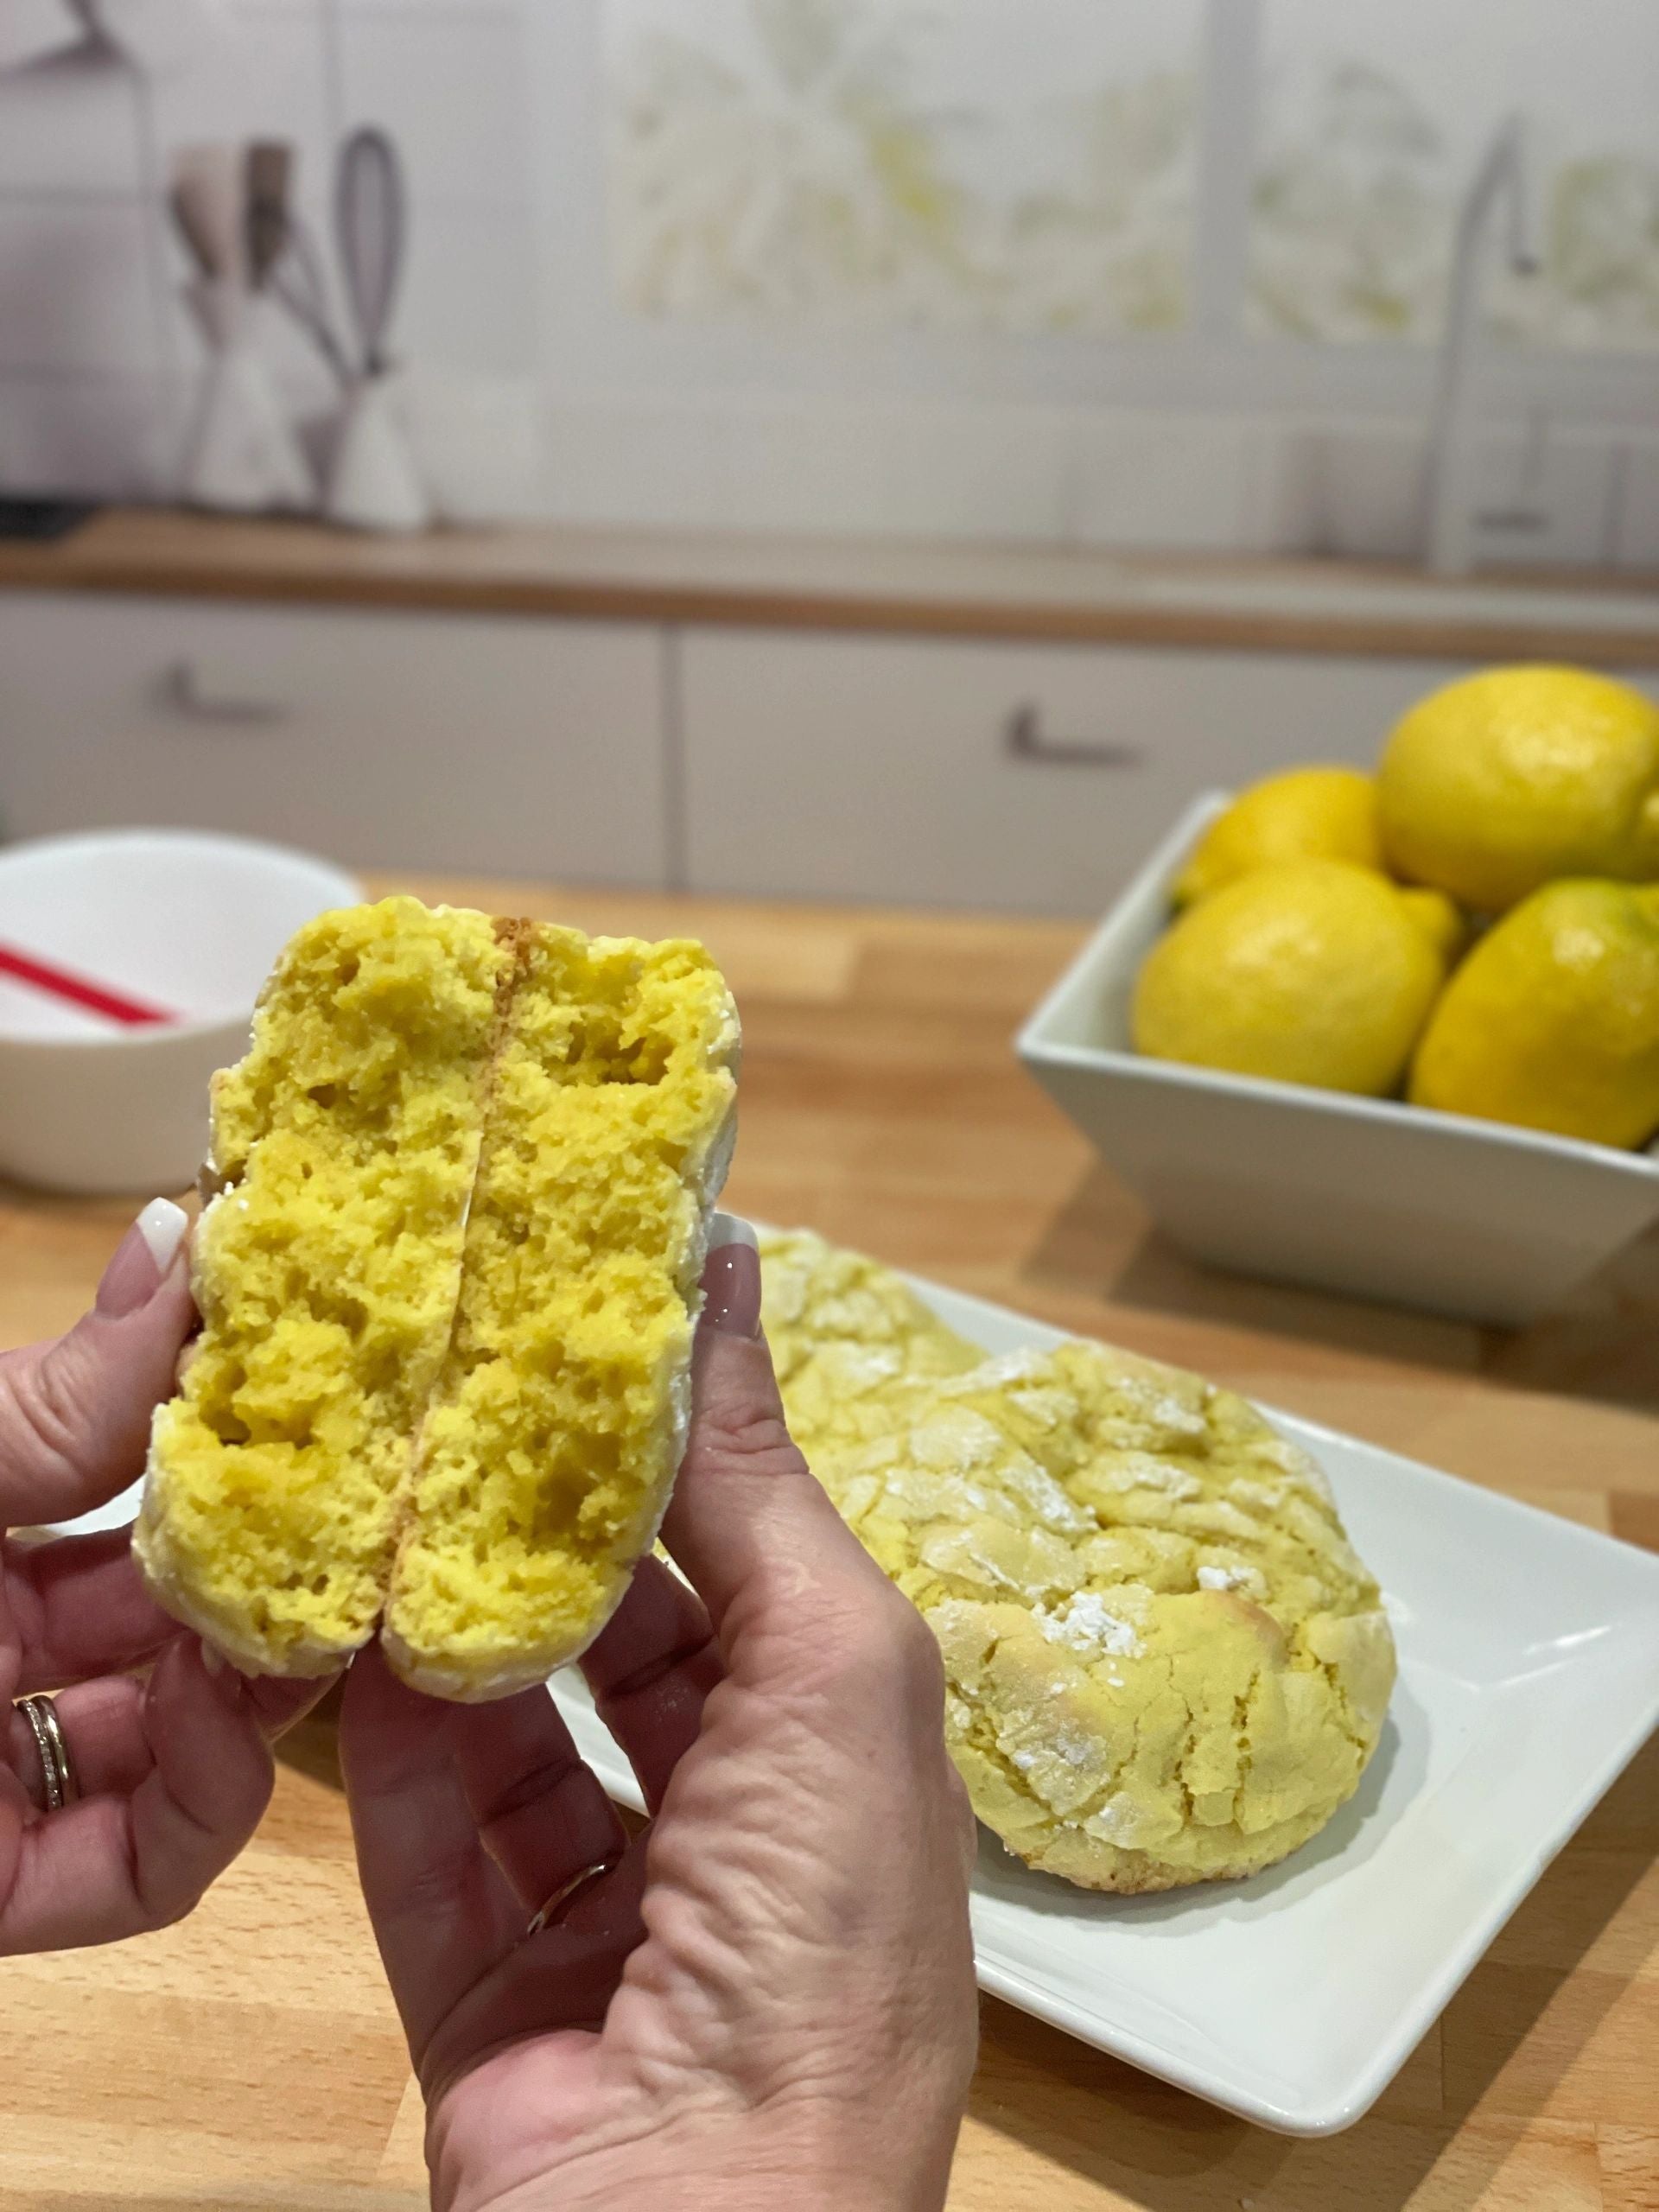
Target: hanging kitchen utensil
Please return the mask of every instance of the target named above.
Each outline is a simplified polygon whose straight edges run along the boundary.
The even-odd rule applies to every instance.
[[[255,290],[268,289],[302,328],[342,385],[350,385],[351,367],[331,320],[320,265],[308,232],[293,201],[294,152],[286,142],[255,141],[247,147],[245,165],[246,185],[245,234],[251,281]]]
[[[244,179],[237,149],[228,144],[199,144],[178,148],[171,156],[169,202],[176,221],[204,277],[238,279],[244,270]]]
[[[169,188],[168,205],[175,226],[195,264],[199,275],[207,278],[215,275],[219,240],[212,220],[206,220],[195,194],[181,183],[176,182]]]
[[[245,244],[251,285],[255,291],[263,290],[285,250],[288,239],[294,149],[283,141],[255,141],[246,147],[244,157],[245,200]]]
[[[188,435],[182,467],[182,494],[207,507],[246,512],[309,507],[315,501],[315,483],[280,403],[259,343],[259,328],[268,306],[249,282],[268,270],[273,217],[268,204],[259,226],[251,220],[254,166],[233,146],[217,144],[180,149],[172,158],[169,206],[200,273],[184,291],[208,349],[208,359]],[[257,187],[268,203],[276,183],[275,163],[262,162]]]
[[[401,166],[394,144],[384,131],[367,126],[353,132],[341,149],[336,178],[335,217],[339,250],[347,297],[359,336],[364,370],[372,376],[388,366],[385,338],[401,274],[404,246],[406,200]]]
[[[289,208],[284,252],[268,276],[269,289],[311,340],[343,387],[351,388],[354,368],[333,321],[320,257],[308,229],[297,210]]]
[[[390,368],[386,338],[402,270],[405,229],[405,196],[400,161],[385,132],[365,127],[353,133],[341,149],[335,179],[335,227],[345,289],[359,351],[360,370],[348,396],[333,456],[325,505],[330,518],[351,527],[390,531],[419,529],[431,519],[430,501],[414,461]]]

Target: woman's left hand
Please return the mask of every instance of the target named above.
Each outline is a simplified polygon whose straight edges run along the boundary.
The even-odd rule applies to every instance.
[[[318,1700],[326,1682],[245,1681],[162,1611],[144,1592],[124,1530],[32,1544],[0,1534],[0,1710],[7,1718],[0,1753],[0,1955],[104,1943],[181,1918],[247,1842],[268,1802],[274,1772],[269,1741]],[[115,1497],[143,1471],[152,1408],[172,1392],[177,1357],[194,1319],[184,1258],[188,1219],[181,1209],[158,1200],[134,1224],[105,1270],[93,1309],[62,1338],[0,1355],[0,1531],[73,1518]],[[19,1697],[59,1689],[55,1707],[78,1798],[49,1813],[42,1754]],[[153,1662],[147,1685],[123,1670]]]

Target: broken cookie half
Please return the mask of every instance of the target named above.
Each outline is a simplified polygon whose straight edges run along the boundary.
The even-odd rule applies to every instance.
[[[176,1397],[156,1411],[135,1551],[157,1599],[249,1672],[308,1676],[333,1670],[380,1628],[391,1663],[412,1685],[453,1699],[486,1700],[539,1681],[593,1640],[654,1538],[684,1442],[691,1337],[710,1213],[734,1141],[738,1021],[722,977],[699,944],[607,938],[398,898],[321,916],[291,941],[260,999],[249,1055],[214,1079],[209,1203],[194,1244],[194,1291],[204,1324]]]

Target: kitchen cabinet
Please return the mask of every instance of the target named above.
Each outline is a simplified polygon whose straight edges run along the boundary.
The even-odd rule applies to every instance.
[[[1273,628],[1258,642],[1196,638],[976,636],[926,628],[925,606],[899,631],[880,607],[835,607],[836,628],[691,575],[594,582],[623,556],[494,537],[372,543],[301,528],[137,518],[133,558],[61,588],[0,588],[0,822],[10,836],[146,822],[264,834],[355,863],[788,897],[1098,914],[1193,794],[1314,759],[1372,764],[1389,726],[1415,698],[1479,662],[1537,651],[1596,664],[1596,646],[1540,628],[1448,638],[1294,649]],[[1635,664],[1628,639],[1616,671],[1659,697],[1659,667]],[[54,555],[61,564],[94,562],[96,524]],[[1386,604],[1430,590],[1396,580],[1369,587]],[[845,583],[859,569],[850,553],[818,550]],[[159,568],[173,588],[140,584]]]
[[[321,850],[358,866],[442,867],[556,878],[661,884],[669,847],[664,779],[662,633],[646,626],[539,621],[480,615],[212,605],[187,599],[9,593],[0,595],[0,816],[12,837],[132,823],[198,826],[260,835]]]
[[[1371,765],[1390,723],[1421,694],[1463,671],[1458,661],[1237,652],[1062,646],[693,631],[683,639],[681,668],[687,880],[690,889],[1085,913],[1098,912],[1131,874],[1192,795],[1313,759]]]

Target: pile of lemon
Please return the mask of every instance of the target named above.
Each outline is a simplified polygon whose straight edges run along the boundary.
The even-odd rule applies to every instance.
[[[1210,826],[1173,888],[1177,918],[1141,968],[1132,1011],[1136,1049],[1169,1060],[1415,1103],[1623,1147],[1643,1146],[1659,1130],[1659,708],[1628,686],[1567,666],[1493,668],[1444,687],[1410,710],[1389,737],[1375,778],[1345,766],[1297,767],[1248,790]]]

